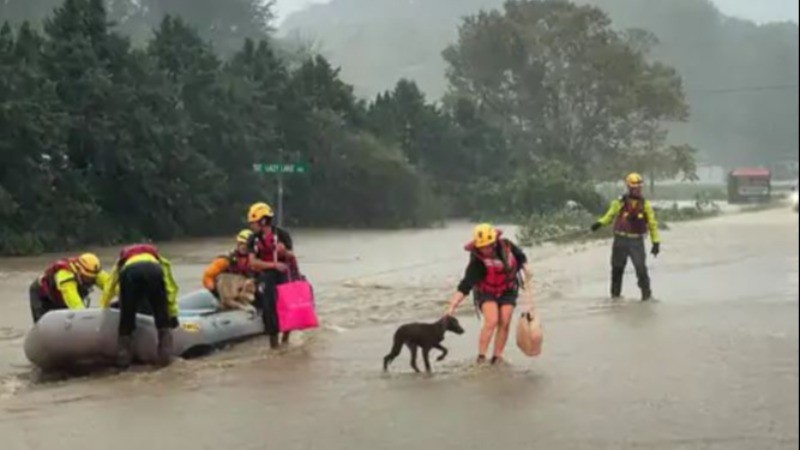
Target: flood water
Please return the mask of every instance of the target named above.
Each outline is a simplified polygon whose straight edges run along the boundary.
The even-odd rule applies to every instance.
[[[220,449],[384,449],[426,447],[450,449],[523,448],[562,449],[786,449],[798,447],[798,215],[785,208],[674,225],[663,233],[662,254],[649,260],[656,301],[640,303],[632,269],[626,274],[623,301],[608,300],[609,241],[526,249],[533,263],[538,304],[545,330],[544,353],[537,359],[524,358],[510,339],[506,366],[475,367],[478,322],[466,300],[459,315],[466,332],[463,336],[448,335],[444,343],[451,351],[430,376],[411,373],[407,350],[396,359],[387,375],[381,372],[381,359],[388,350],[394,328],[405,321],[433,321],[442,313],[468,258],[462,247],[470,235],[471,223],[451,223],[442,229],[405,231],[298,231],[294,232],[302,269],[315,285],[323,328],[300,335],[288,350],[271,352],[261,337],[200,359],[179,362],[160,371],[141,366],[123,374],[112,370],[80,377],[46,378],[30,367],[22,351],[22,340],[30,322],[26,287],[52,256],[0,260],[0,434],[4,449],[165,448]],[[165,253],[173,260],[183,293],[199,288],[201,270],[210,258],[230,247],[229,239],[164,244]],[[95,249],[109,263],[115,249]]]

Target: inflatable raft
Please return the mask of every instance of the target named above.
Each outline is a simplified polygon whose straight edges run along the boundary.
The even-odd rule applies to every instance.
[[[62,310],[48,312],[27,333],[24,343],[24,350],[28,361],[45,370],[60,369],[78,366],[110,364],[114,361],[120,312],[116,309],[105,309],[93,308],[78,311]],[[173,352],[174,356],[189,357],[201,355],[223,344],[263,334],[264,326],[260,314],[239,310],[218,312],[216,299],[206,290],[199,290],[179,298],[180,311],[179,328],[173,330]],[[134,354],[136,360],[147,364],[156,362],[156,349],[157,335],[153,317],[137,314],[137,327],[134,333]]]

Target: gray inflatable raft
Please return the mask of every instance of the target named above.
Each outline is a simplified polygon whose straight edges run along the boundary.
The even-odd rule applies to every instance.
[[[44,315],[27,333],[24,343],[24,351],[29,361],[44,370],[61,369],[80,366],[109,364],[114,361],[120,312],[116,309],[91,308],[78,311],[62,310],[52,311]],[[174,356],[191,357],[205,353],[223,344],[263,334],[264,326],[260,314],[240,310],[228,311],[216,311],[216,298],[206,290],[198,290],[180,298],[180,327],[173,330],[174,345],[173,352]],[[134,356],[140,362],[151,364],[156,360],[157,333],[152,317],[137,313],[134,337]]]

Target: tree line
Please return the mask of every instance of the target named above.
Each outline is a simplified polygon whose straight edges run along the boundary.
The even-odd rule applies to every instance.
[[[109,244],[146,238],[157,240],[235,232],[242,225],[248,204],[263,199],[275,204],[275,176],[254,172],[254,163],[311,162],[311,173],[286,177],[286,223],[291,226],[396,227],[424,226],[447,217],[511,218],[555,210],[572,198],[591,210],[600,206],[591,181],[621,177],[636,156],[640,171],[692,174],[694,149],[665,145],[663,121],[683,121],[688,113],[678,74],[669,67],[649,60],[649,34],[615,32],[601,10],[559,2],[508,1],[504,11],[483,12],[465,19],[459,28],[459,40],[445,51],[452,93],[441,103],[429,102],[413,81],[404,79],[370,100],[359,99],[326,59],[318,55],[287,58],[271,37],[242,39],[240,47],[226,56],[181,17],[165,14],[145,43],[136,45],[112,23],[104,0],[67,0],[39,25],[5,23],[0,30],[0,248],[1,254],[22,254],[66,249],[87,244]]]
[[[682,76],[692,116],[685,124],[671,124],[672,143],[686,142],[700,149],[698,157],[706,163],[730,167],[776,163],[786,159],[796,161],[798,145],[798,25],[791,22],[757,24],[750,21],[723,15],[711,0],[574,0],[573,3],[594,5],[609,14],[614,29],[642,28],[657,36],[650,56],[675,68]],[[400,2],[393,0],[332,0],[292,14],[279,27],[280,33],[318,40],[317,44],[334,63],[341,66],[343,75],[355,85],[356,92],[372,96],[399,74],[415,79],[426,94],[438,98],[446,93],[448,85],[445,75],[447,64],[441,56],[441,49],[457,38],[456,25],[463,15],[473,15],[480,10],[502,9],[505,0],[442,0],[427,2]]]

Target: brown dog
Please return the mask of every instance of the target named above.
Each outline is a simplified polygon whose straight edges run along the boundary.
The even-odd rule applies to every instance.
[[[255,294],[256,286],[254,280],[237,274],[233,274],[223,273],[218,276],[216,282],[217,290],[219,294],[220,306],[222,310],[232,310],[237,309],[249,311],[254,311],[255,309],[252,304],[255,299]]]
[[[394,334],[393,345],[389,353],[384,358],[384,371],[388,370],[389,365],[401,352],[403,345],[407,346],[411,353],[411,366],[416,372],[420,372],[417,366],[417,349],[421,349],[426,371],[431,372],[429,353],[432,347],[442,351],[436,360],[441,362],[449,352],[442,344],[446,330],[457,334],[463,334],[464,330],[456,318],[452,316],[445,316],[434,323],[410,323],[400,326]]]

